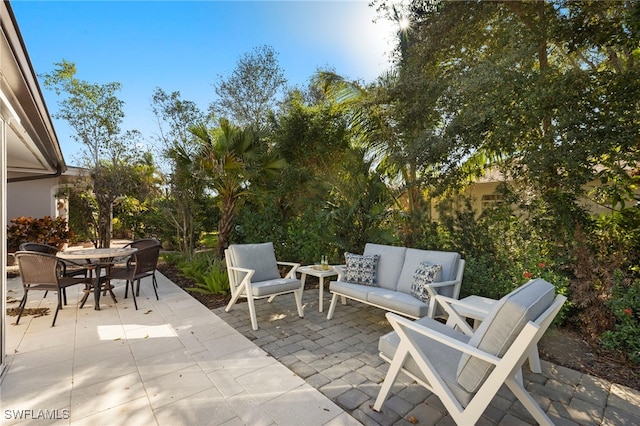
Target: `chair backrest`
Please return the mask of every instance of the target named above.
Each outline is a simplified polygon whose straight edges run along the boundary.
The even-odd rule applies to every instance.
[[[534,279],[513,291],[499,300],[495,307],[483,321],[468,343],[484,351],[499,357],[503,356],[529,321],[534,321],[551,306],[554,300],[555,292],[555,286],[542,279]],[[469,392],[476,392],[492,371],[494,365],[464,353],[460,360],[457,372],[457,380],[460,385]]]
[[[39,243],[31,242],[23,243],[19,245],[19,251],[28,251],[44,253],[54,255],[61,250],[56,247]]]
[[[160,244],[156,245],[152,245],[144,248],[139,248],[137,252],[132,255],[132,261],[135,262],[134,275],[138,276],[142,274],[148,274],[152,272],[157,268],[157,264],[159,256],[160,248]]]
[[[59,259],[53,255],[45,253],[30,251],[19,251],[14,254],[19,264],[20,275],[24,285],[36,284],[57,286],[59,273],[57,268]]]
[[[392,290],[396,290],[397,285],[404,262],[407,249],[404,247],[367,243],[364,250],[364,255],[379,255],[377,276],[378,286],[384,288]]]
[[[435,279],[435,282],[452,281],[456,279],[459,271],[459,264],[461,260],[460,254],[456,252],[452,252],[407,248],[401,272],[396,290],[402,292],[409,294],[416,270],[422,262],[426,262],[432,265],[442,265],[442,271],[441,275]],[[439,293],[449,297],[458,297],[453,294],[453,289],[449,288]]]
[[[161,245],[159,240],[158,240],[154,238],[142,238],[144,239],[139,239],[135,240],[128,244],[127,245],[127,246],[140,249],[148,247],[159,246]]]
[[[258,282],[281,278],[272,241],[267,243],[245,244],[233,244],[225,251],[228,265],[242,268],[251,269],[255,271],[251,281]],[[244,277],[244,273],[235,274],[236,285],[240,283]]]

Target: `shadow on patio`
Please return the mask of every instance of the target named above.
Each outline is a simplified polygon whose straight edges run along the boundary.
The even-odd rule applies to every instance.
[[[143,282],[136,312],[131,297],[123,299],[124,282],[115,282],[116,304],[108,297],[101,298],[101,311],[94,311],[92,297],[82,310],[75,307],[83,293],[78,285],[67,290],[69,304],[60,311],[55,327],[51,328],[51,317],[23,316],[19,325],[15,325],[15,317],[8,317],[7,332],[8,369],[0,384],[0,391],[3,425],[38,423],[72,424],[189,425],[272,425],[276,424],[307,425],[352,425],[358,423],[331,401],[239,333],[165,277],[158,273],[160,301],[156,301],[149,279]],[[27,308],[46,307],[53,313],[57,299],[54,294],[44,298],[36,292],[28,299]],[[7,280],[8,297],[19,300],[23,295],[20,277]],[[18,306],[10,302],[7,307]]]

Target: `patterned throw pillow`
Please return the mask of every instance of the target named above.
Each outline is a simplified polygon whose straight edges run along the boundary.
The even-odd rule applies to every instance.
[[[432,283],[441,280],[442,272],[442,265],[432,265],[427,262],[421,262],[416,270],[414,274],[413,280],[410,291],[413,296],[425,303],[429,303],[429,294],[427,290],[427,286]]]
[[[371,286],[378,286],[377,279],[377,268],[379,257],[379,255],[359,255],[347,252],[345,252],[346,276],[346,282]]]

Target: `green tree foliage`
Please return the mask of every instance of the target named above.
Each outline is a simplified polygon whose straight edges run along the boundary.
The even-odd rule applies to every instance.
[[[51,72],[43,76],[45,87],[52,89],[59,95],[66,96],[59,102],[60,110],[54,117],[66,120],[75,131],[74,138],[85,146],[85,154],[93,184],[93,193],[97,201],[98,211],[98,246],[109,247],[112,231],[113,205],[119,197],[147,191],[152,182],[142,179],[150,174],[145,170],[151,165],[139,156],[140,150],[136,148],[140,139],[140,133],[134,130],[123,132],[120,127],[124,114],[122,110],[123,102],[117,98],[116,93],[121,87],[120,83],[94,84],[76,78],[76,65],[64,60]]]
[[[422,1],[407,3],[405,9],[386,1],[375,1],[376,6],[391,19],[409,18],[410,26],[401,33],[397,51],[398,80],[389,90],[396,133],[414,142],[403,147],[415,146],[416,163],[433,196],[455,192],[484,174],[489,167],[499,170],[508,182],[504,200],[517,209],[512,210],[533,234],[523,239],[523,243],[537,247],[541,255],[565,263],[564,273],[572,276],[571,287],[576,307],[586,313],[583,317],[594,334],[603,328],[605,316],[602,301],[612,284],[610,277],[617,267],[627,268],[640,260],[633,245],[615,245],[617,256],[603,249],[602,240],[616,240],[614,230],[591,220],[580,201],[589,197],[614,211],[634,202],[632,194],[637,190],[638,135],[640,131],[640,83],[637,57],[640,53],[640,1],[605,2],[591,1],[536,0],[519,2],[468,2]],[[617,262],[623,252],[636,257],[630,262]],[[500,256],[503,260],[520,252],[513,250]]]
[[[237,60],[236,67],[228,77],[219,76],[218,80],[213,87],[218,98],[210,106],[211,111],[220,117],[225,117],[241,126],[253,126],[258,129],[265,124],[269,113],[274,110],[280,93],[286,83],[283,71],[277,61],[277,54],[271,46],[264,45],[253,49],[251,53],[246,53]]]
[[[152,110],[158,121],[159,131],[157,138],[162,147],[162,154],[168,165],[168,192],[165,197],[156,204],[157,212],[166,221],[167,227],[170,231],[166,234],[176,240],[177,245],[183,253],[190,254],[194,250],[199,233],[203,230],[202,220],[203,215],[204,185],[197,172],[196,158],[199,146],[197,140],[189,130],[190,127],[206,121],[206,117],[193,102],[182,99],[179,92],[166,93],[160,88],[155,89],[152,100]]]
[[[268,152],[268,148],[255,131],[251,128],[242,128],[234,126],[227,119],[221,119],[219,128],[210,130],[203,124],[192,126],[190,130],[198,139],[200,146],[199,152],[196,158],[201,169],[201,175],[207,187],[215,192],[221,216],[218,225],[218,241],[217,254],[221,259],[224,255],[224,250],[229,246],[238,202],[242,202],[251,192],[251,184],[259,175],[274,176],[284,167],[284,160]]]

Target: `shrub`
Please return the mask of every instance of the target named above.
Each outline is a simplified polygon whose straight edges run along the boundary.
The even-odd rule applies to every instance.
[[[216,258],[214,254],[200,253],[189,260],[185,258],[177,263],[177,265],[183,275],[194,280],[196,287],[190,288],[186,288],[186,290],[204,294],[218,295],[217,294],[225,295],[229,293],[230,287],[228,276],[224,262]]]
[[[7,226],[7,248],[9,252],[14,252],[18,250],[20,244],[28,242],[33,242],[50,245],[61,249],[73,236],[73,232],[68,229],[66,220],[61,217],[54,219],[48,215],[44,217],[36,219],[29,217],[19,217],[11,220],[12,225]]]
[[[607,304],[611,309],[615,318],[615,329],[603,332],[601,339],[601,343],[605,348],[619,353],[627,360],[635,364],[640,364],[640,280],[636,280],[630,285],[625,285],[620,274],[616,274],[616,283],[612,289],[611,298]]]

